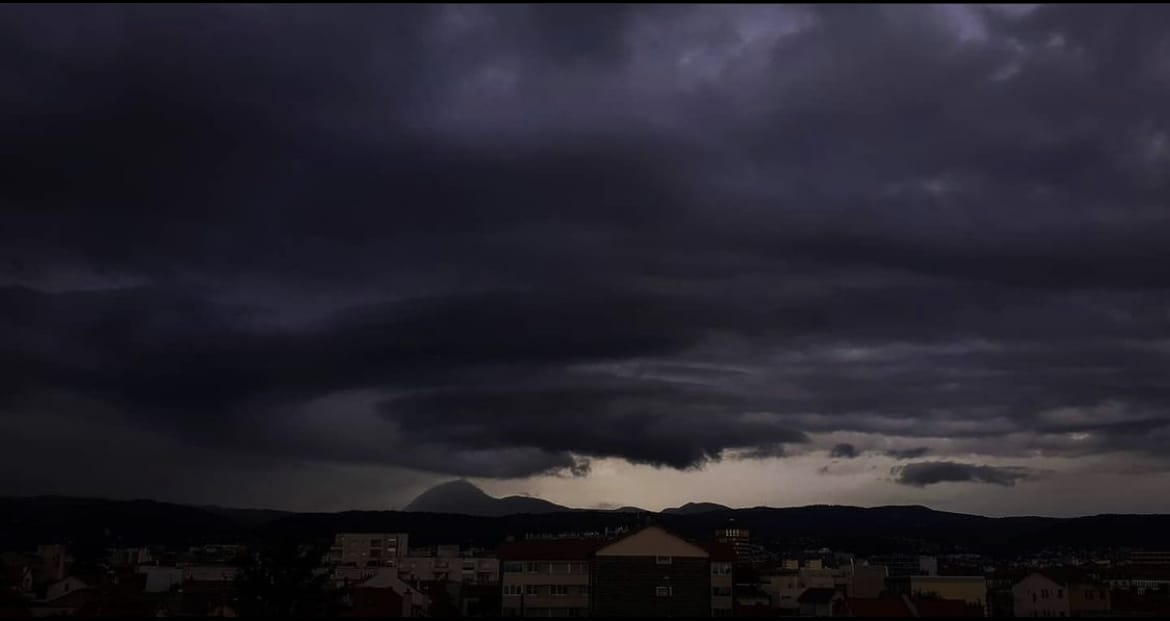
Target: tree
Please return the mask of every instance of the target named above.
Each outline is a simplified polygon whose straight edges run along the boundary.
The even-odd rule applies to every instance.
[[[288,617],[304,617],[324,614],[327,601],[325,585],[330,574],[320,564],[325,549],[320,546],[299,544],[294,541],[286,540],[250,550],[242,557],[235,583],[239,598],[239,613],[243,616]]]

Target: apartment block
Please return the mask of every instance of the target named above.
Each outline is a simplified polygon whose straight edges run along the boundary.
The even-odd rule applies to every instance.
[[[601,548],[594,555],[593,578],[593,615],[607,617],[662,617],[666,616],[703,617],[712,615],[712,583],[710,555],[703,547],[680,538],[656,526],[651,526]]]
[[[589,617],[591,589],[590,557],[603,543],[595,540],[558,540],[542,541],[535,540],[504,543],[498,550],[501,566],[501,613],[505,616],[534,617]]]
[[[409,536],[405,533],[337,533],[327,559],[334,564],[358,567],[374,567],[378,566],[391,567],[397,566],[399,559],[406,556],[409,549]]]
[[[892,593],[917,598],[923,597],[962,601],[970,605],[980,607],[986,615],[988,608],[988,593],[986,577],[980,576],[902,576],[889,578],[886,585]]]
[[[411,556],[398,559],[398,575],[401,579],[409,581],[439,581],[460,582],[466,584],[494,584],[500,581],[500,560],[493,557],[430,556],[417,557]]]

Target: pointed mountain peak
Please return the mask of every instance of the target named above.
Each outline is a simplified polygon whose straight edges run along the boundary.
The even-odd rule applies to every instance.
[[[486,516],[498,516],[521,513],[544,513],[570,510],[535,497],[517,496],[498,498],[491,496],[466,479],[459,479],[440,484],[422,493],[406,506],[404,510],[414,512],[445,513]]]

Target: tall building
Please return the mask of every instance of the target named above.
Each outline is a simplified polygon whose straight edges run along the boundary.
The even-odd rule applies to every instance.
[[[501,566],[501,612],[503,616],[536,617],[560,616],[573,617],[589,616],[591,579],[590,568],[590,555],[604,543],[596,540],[530,540],[504,543],[498,550]]]
[[[736,526],[734,519],[730,519],[725,527],[716,530],[715,535],[716,541],[729,544],[734,548],[737,559],[741,562],[747,562],[751,560],[753,555],[751,545],[750,530]]]
[[[666,616],[699,617],[712,615],[712,573],[710,555],[704,548],[674,535],[657,526],[650,526],[599,549],[594,555],[592,588],[593,596],[592,615],[606,617],[661,617]]]
[[[398,560],[407,555],[408,551],[409,536],[405,533],[338,533],[327,557],[331,563],[345,566],[364,567],[384,566],[389,567],[397,566]]]

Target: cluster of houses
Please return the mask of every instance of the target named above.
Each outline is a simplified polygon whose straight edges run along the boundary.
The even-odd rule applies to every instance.
[[[1170,615],[1170,561],[1157,553],[1138,553],[1133,563],[1071,567],[979,567],[908,554],[856,558],[824,550],[772,559],[755,553],[746,530],[729,527],[716,531],[710,539],[691,539],[652,524],[629,532],[510,540],[492,550],[462,549],[458,546],[412,547],[408,533],[338,532],[317,571],[334,597],[329,616],[360,617],[504,616],[523,617],[706,617],[1103,617],[1165,617]],[[236,616],[240,613],[234,560],[240,556],[240,546],[207,546],[176,554],[143,548],[112,550],[101,572],[76,573],[65,546],[45,545],[26,553],[6,553],[0,593],[0,616]]]

